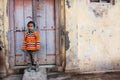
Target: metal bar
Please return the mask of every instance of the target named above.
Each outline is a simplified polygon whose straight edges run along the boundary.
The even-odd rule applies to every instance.
[[[14,31],[15,32],[24,32],[28,30],[9,30],[10,32]]]
[[[17,54],[14,56],[22,56],[22,54]]]
[[[44,29],[39,29],[42,30],[56,30],[56,28],[42,28]]]
[[[47,56],[56,56],[56,54],[47,54]]]

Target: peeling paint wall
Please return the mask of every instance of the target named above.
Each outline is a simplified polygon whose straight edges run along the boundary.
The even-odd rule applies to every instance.
[[[6,65],[8,64],[7,60],[6,60],[8,56],[7,52],[8,50],[8,46],[7,41],[8,43],[7,37],[7,33],[6,35],[8,28],[8,22],[7,9],[7,0],[0,0],[0,46],[2,50],[0,52],[0,77],[6,76],[7,71],[5,70],[7,69]]]
[[[66,11],[65,9],[66,15],[66,32],[68,33],[66,37],[67,39],[66,38],[67,41],[66,42],[70,41],[69,42],[69,49],[67,49],[66,54],[66,70],[78,69],[79,68],[78,65],[78,23],[77,16],[78,18],[77,14],[76,10],[77,12],[77,4],[78,4],[77,0],[67,0],[65,1],[66,3],[65,2]]]
[[[98,71],[96,72],[103,71],[111,71],[120,70],[120,21],[120,4],[119,0],[116,0],[116,1],[115,5],[109,4],[90,3],[89,0],[66,0],[65,9],[66,7],[66,31],[68,31],[69,32],[70,46],[68,50],[66,52],[66,71],[81,72],[91,72]],[[69,6],[68,4],[69,2]]]

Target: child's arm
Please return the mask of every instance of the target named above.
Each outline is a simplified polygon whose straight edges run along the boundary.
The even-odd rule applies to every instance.
[[[36,50],[40,50],[40,36],[38,32],[36,32]]]
[[[26,50],[26,44],[27,46],[26,38],[26,34],[28,33],[25,33],[24,36],[24,41],[22,46],[22,50]]]

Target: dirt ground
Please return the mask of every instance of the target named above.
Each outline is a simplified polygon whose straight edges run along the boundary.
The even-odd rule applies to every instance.
[[[111,72],[113,73],[106,73],[92,74],[79,74],[71,73],[73,74],[67,73],[52,73],[48,74],[48,80],[120,80],[120,72],[113,72],[115,73]],[[3,79],[0,79],[1,80],[22,80],[22,74],[17,74],[19,75],[11,75]]]
[[[48,80],[120,80],[120,72],[116,72],[112,73],[106,73],[92,74],[66,74],[62,73],[62,74],[51,75],[49,76],[48,74]]]

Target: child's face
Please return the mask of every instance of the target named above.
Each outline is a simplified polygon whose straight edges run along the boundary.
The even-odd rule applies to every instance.
[[[28,28],[31,32],[34,28],[34,25],[35,24],[31,23],[28,25]]]

